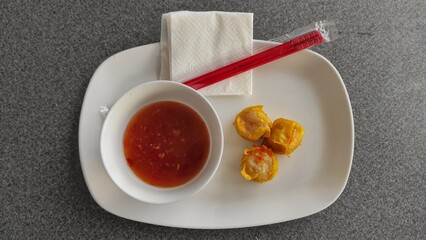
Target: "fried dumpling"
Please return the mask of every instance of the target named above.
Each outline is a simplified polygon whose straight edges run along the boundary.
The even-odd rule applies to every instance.
[[[238,134],[242,137],[248,140],[253,141],[257,141],[264,137],[269,137],[270,133],[270,129],[272,125],[272,122],[267,115],[263,110],[263,105],[259,105],[248,107],[242,110],[235,118],[234,125]]]
[[[282,118],[279,118],[273,122],[270,136],[264,140],[264,144],[271,148],[275,153],[285,154],[288,156],[301,144],[304,134],[304,130],[302,126],[298,123],[294,121]]]
[[[241,173],[244,178],[248,180],[252,180],[261,183],[268,181],[274,178],[278,171],[278,160],[272,150],[267,147],[263,145],[261,146],[255,146],[249,149],[245,149],[243,156],[240,163],[241,167]]]

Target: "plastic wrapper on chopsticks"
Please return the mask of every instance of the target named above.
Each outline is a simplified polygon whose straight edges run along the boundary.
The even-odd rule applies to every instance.
[[[195,89],[200,89],[238,74],[252,69],[275,60],[310,47],[337,39],[337,29],[333,21],[323,20],[325,21],[319,21],[298,29],[292,32],[258,45],[254,47],[252,55],[238,54],[227,56],[226,58],[218,59],[210,63],[206,63],[204,68],[176,77],[179,81]],[[270,42],[280,43],[278,44],[271,44]]]

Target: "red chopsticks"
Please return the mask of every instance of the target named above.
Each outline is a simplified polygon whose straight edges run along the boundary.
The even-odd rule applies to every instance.
[[[324,42],[324,38],[318,30],[315,30],[300,36],[289,41],[256,54],[230,64],[184,82],[182,83],[197,90],[234,76],[241,73],[278,59],[299,51]]]

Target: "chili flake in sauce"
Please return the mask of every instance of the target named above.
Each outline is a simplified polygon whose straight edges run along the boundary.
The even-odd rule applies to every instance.
[[[144,107],[135,114],[129,122],[125,131],[123,142],[124,153],[127,162],[132,171],[141,179],[150,185],[161,187],[173,187],[181,185],[193,179],[202,169],[208,157],[210,145],[209,135],[207,127],[202,118],[190,107],[181,103],[172,101],[159,101]]]

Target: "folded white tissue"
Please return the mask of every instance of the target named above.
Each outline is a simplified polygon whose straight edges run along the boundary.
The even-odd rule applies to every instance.
[[[162,16],[161,45],[161,63],[160,78],[181,82],[200,75],[200,69],[206,69],[213,70],[220,64],[228,64],[235,60],[235,56],[239,56],[250,55],[252,51],[253,33],[253,13],[217,12],[196,12],[182,11],[169,13]],[[249,71],[225,80],[199,90],[199,92],[206,96],[219,95],[250,95],[252,92],[252,73]]]

